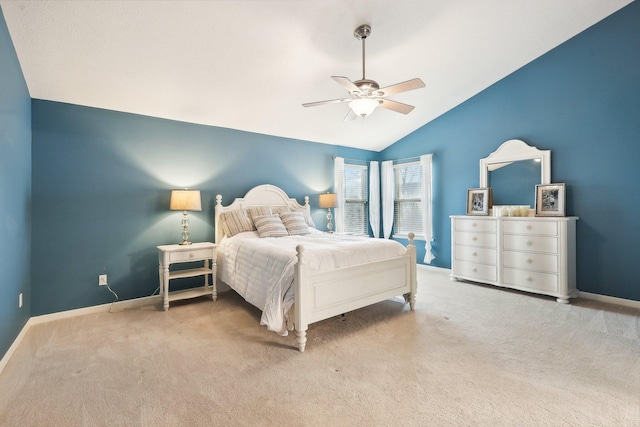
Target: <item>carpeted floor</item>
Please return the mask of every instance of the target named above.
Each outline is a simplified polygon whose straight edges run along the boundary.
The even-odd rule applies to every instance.
[[[554,299],[469,283],[451,282],[443,272],[419,269],[419,290],[416,310],[412,313],[398,298],[310,326],[306,352],[294,351],[294,337],[279,337],[258,325],[259,313],[231,291],[220,295],[217,303],[203,298],[173,305],[167,313],[156,306],[83,316],[33,326],[0,377],[0,426],[629,426],[640,427],[640,319],[638,310],[578,299],[570,305],[557,304]]]

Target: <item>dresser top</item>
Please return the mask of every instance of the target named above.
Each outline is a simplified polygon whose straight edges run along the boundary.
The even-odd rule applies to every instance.
[[[451,215],[450,218],[455,219],[462,219],[485,220],[492,220],[496,221],[500,220],[505,221],[575,221],[579,219],[579,217],[575,216],[559,217],[561,216],[529,216],[525,217],[509,216],[503,216],[499,217],[487,215]]]

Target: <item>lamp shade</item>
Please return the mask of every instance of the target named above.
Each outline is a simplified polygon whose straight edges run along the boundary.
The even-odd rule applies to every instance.
[[[379,101],[375,99],[365,98],[361,98],[353,100],[349,103],[349,107],[358,115],[364,118],[366,116],[372,113],[376,109],[379,104]]]
[[[318,204],[319,208],[333,208],[337,207],[337,198],[335,193],[325,193],[319,195],[319,202]]]
[[[201,196],[199,190],[172,190],[171,194],[170,205],[170,210],[193,211],[202,211],[201,202]]]

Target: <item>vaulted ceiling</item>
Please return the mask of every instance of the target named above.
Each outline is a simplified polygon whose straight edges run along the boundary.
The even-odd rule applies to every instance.
[[[632,1],[628,0],[295,0],[176,1],[32,1],[0,0],[1,5],[31,97],[311,141],[380,151]],[[344,103],[303,109],[303,103],[344,97],[349,94],[329,76],[345,76],[354,81],[362,77],[361,44],[352,34],[360,24],[371,24],[372,33],[366,42],[366,76],[385,86],[418,77],[427,85],[422,89],[395,95],[390,98],[416,107],[408,116],[379,108],[365,119],[343,122],[349,107]]]

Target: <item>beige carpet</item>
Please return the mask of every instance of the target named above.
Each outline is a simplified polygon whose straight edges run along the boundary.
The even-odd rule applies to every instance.
[[[395,299],[310,326],[306,353],[294,351],[294,337],[279,337],[258,326],[259,313],[231,291],[221,295],[216,303],[203,299],[173,305],[167,313],[155,306],[79,317],[33,326],[0,377],[0,426],[546,426],[640,426],[640,331],[638,310],[582,300],[566,306],[552,299],[479,285],[450,282],[447,275],[420,269],[417,308],[413,313]]]

